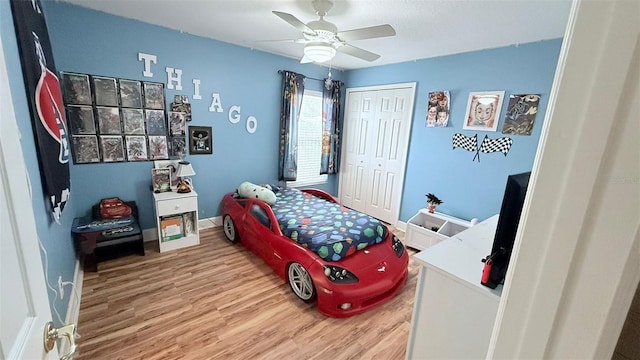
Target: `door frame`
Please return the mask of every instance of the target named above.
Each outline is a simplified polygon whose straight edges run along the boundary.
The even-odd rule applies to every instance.
[[[407,105],[410,114],[409,121],[407,142],[404,145],[404,157],[402,160],[402,168],[400,172],[401,177],[400,180],[399,192],[400,196],[397,200],[397,204],[396,209],[393,214],[394,223],[390,225],[396,226],[399,220],[400,208],[402,204],[402,199],[408,154],[410,141],[412,132],[417,82],[409,82],[405,83],[397,83],[381,85],[346,88],[345,105],[343,113],[342,134],[342,138],[340,164],[345,164],[346,144],[346,140],[349,134],[346,131],[347,127],[345,123],[349,104],[350,93],[359,92],[404,89],[410,88],[412,97]],[[343,188],[343,171],[339,171],[338,198],[342,204]]]
[[[640,52],[640,5],[633,1],[588,1],[574,0],[562,47],[527,197],[488,352],[487,359],[506,358],[611,358],[640,277],[637,266],[640,262],[640,209],[632,200],[637,199],[640,165],[637,139],[630,140],[624,136],[638,130],[638,59]]]
[[[45,326],[52,318],[45,281],[43,266],[39,249],[35,218],[32,207],[31,189],[20,140],[21,136],[17,123],[5,59],[4,46],[0,38],[0,110],[0,174],[2,178],[3,194],[6,198],[10,220],[14,228],[13,237],[3,235],[3,241],[14,239],[18,255],[19,269],[14,269],[22,275],[24,289],[15,289],[15,291],[25,291],[27,298],[27,307],[29,312],[25,318],[20,332],[12,349],[0,348],[0,355],[9,358],[46,359],[59,359],[56,347],[47,353],[44,348],[43,341]]]

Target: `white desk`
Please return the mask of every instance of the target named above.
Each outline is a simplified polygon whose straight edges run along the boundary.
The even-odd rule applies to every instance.
[[[415,255],[414,259],[421,265],[416,291],[411,330],[407,347],[407,359],[443,359],[450,358],[485,359],[502,290],[502,284],[495,289],[491,289],[480,284],[483,266],[482,259],[490,253],[493,242],[498,216],[496,215]]]

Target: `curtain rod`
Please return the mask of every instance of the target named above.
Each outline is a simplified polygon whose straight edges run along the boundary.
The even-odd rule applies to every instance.
[[[309,79],[318,81],[323,82],[326,80],[324,79],[320,79],[306,76],[307,75],[302,74],[301,75],[305,76],[305,80],[306,79]],[[288,70],[278,70],[278,73],[281,74],[285,71],[290,71]],[[344,85],[344,83],[340,81],[339,81],[341,85]]]

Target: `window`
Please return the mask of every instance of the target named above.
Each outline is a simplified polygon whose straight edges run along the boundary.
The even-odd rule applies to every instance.
[[[327,183],[327,174],[320,175],[321,156],[322,144],[322,93],[318,91],[305,90],[303,97],[298,128],[298,155],[297,162],[298,168],[296,181],[287,182],[287,186],[305,186],[324,183]]]

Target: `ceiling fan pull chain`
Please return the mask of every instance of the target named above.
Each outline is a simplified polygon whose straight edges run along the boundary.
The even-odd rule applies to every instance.
[[[327,78],[325,80],[325,88],[329,90],[330,89],[331,89],[332,84],[331,75],[332,77],[331,70],[332,63],[330,59],[329,64],[329,69]]]

